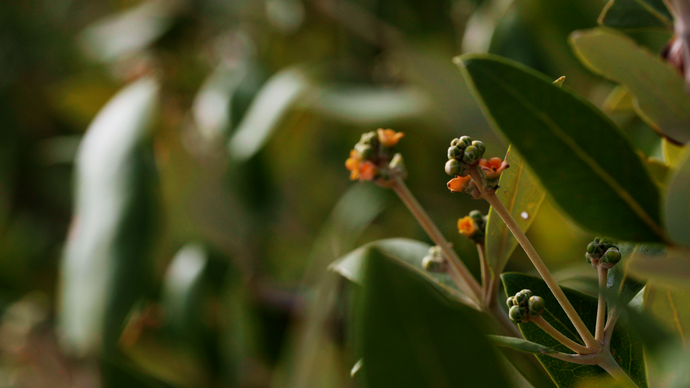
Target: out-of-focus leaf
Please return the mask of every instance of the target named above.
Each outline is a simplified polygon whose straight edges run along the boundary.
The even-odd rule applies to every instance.
[[[360,125],[377,125],[419,117],[427,112],[431,104],[427,96],[416,88],[406,87],[394,89],[389,89],[369,87],[329,87],[318,91],[318,98],[311,107],[321,115],[345,122],[354,123]]]
[[[523,232],[527,231],[535,218],[540,206],[544,199],[546,194],[522,158],[511,146],[508,151],[507,160],[510,167],[501,174],[497,196],[510,212]],[[487,260],[495,277],[500,276],[511,255],[517,246],[517,241],[500,217],[493,208],[489,211],[486,229],[486,248]]]
[[[94,58],[105,62],[111,62],[144,49],[165,33],[170,27],[181,4],[181,0],[149,0],[131,9],[107,17],[92,24],[83,31],[80,37],[85,51]]]
[[[195,97],[192,107],[192,112],[198,129],[203,137],[210,141],[221,138],[226,135],[231,122],[230,109],[233,92],[240,84],[246,74],[247,70],[245,63],[239,63],[231,67],[224,65],[219,66],[206,80]]]
[[[483,334],[477,321],[478,315],[474,310],[454,302],[415,272],[374,248],[365,253],[365,270],[363,294],[359,309],[362,355],[367,365],[360,371],[368,387],[507,387],[511,385],[507,380],[503,371],[498,368],[499,362],[497,355]]]
[[[467,22],[463,36],[462,46],[462,52],[488,52],[495,31],[500,22],[510,8],[513,2],[512,0],[504,1],[487,1],[473,13]]]
[[[690,344],[690,290],[672,288],[663,283],[654,282],[649,285],[644,297],[643,307],[646,314],[650,314],[664,327],[676,337],[681,343],[686,350]]]
[[[624,304],[629,303],[642,289],[645,285],[644,281],[634,276],[630,273],[629,267],[635,260],[639,260],[638,255],[645,256],[653,256],[662,255],[665,249],[662,245],[622,243],[618,245],[623,259],[619,263],[609,270],[607,279],[606,288],[614,292],[618,297],[618,302]]]
[[[676,166],[680,161],[683,154],[684,147],[679,146],[674,144],[667,139],[663,138],[662,141],[662,149],[665,163],[670,166]]]
[[[76,196],[74,217],[62,264],[59,324],[63,342],[70,350],[82,355],[104,348],[111,351],[116,344],[126,317],[136,300],[141,294],[148,264],[147,255],[152,236],[155,213],[155,190],[157,182],[152,152],[147,146],[148,129],[157,100],[158,84],[154,79],[144,78],[128,86],[120,92],[104,107],[91,124],[80,146],[76,161]]]
[[[560,88],[552,84],[552,80],[521,65],[498,57],[480,54],[467,54],[456,59],[464,75],[473,85],[476,98],[483,104],[485,114],[493,123],[494,128],[503,133],[528,164],[543,186],[566,213],[575,221],[586,228],[601,234],[629,241],[663,241],[664,235],[660,226],[658,189],[622,131],[601,112],[566,87]]]
[[[230,157],[241,162],[250,158],[263,147],[273,133],[280,121],[297,100],[308,91],[310,86],[305,74],[297,68],[289,68],[278,73],[269,79],[256,96],[229,142],[229,149]]]
[[[669,249],[664,252],[653,252],[646,254],[639,253],[631,257],[628,267],[630,273],[641,279],[654,280],[661,284],[672,285],[679,287],[688,287],[687,281],[690,276],[690,250],[683,248],[679,249]]]
[[[609,94],[604,102],[604,109],[607,111],[612,113],[617,112],[625,112],[634,110],[634,103],[633,98],[629,90],[624,86],[618,85]]]
[[[690,151],[686,151],[682,157],[677,167],[668,182],[668,186],[664,203],[664,219],[667,232],[670,238],[678,243],[686,246],[690,245],[690,201],[688,201],[688,194],[690,191]]]
[[[305,9],[302,0],[265,0],[266,14],[268,21],[275,27],[284,33],[293,33],[301,26],[304,20]]]
[[[101,365],[102,382],[104,388],[119,388],[123,387],[140,388],[173,388],[174,386],[150,376],[137,369],[131,362],[121,357],[114,357],[102,360]]]
[[[672,66],[665,62],[656,54],[639,46],[630,38],[624,35],[599,28],[574,32],[570,37],[570,41],[576,54],[585,66],[606,78],[626,86],[634,96],[635,108],[638,114],[649,126],[662,135],[684,144],[690,141],[690,97],[686,94],[683,80]]]
[[[505,288],[506,294],[512,295],[523,289],[530,289],[534,294],[542,297],[545,301],[546,308],[542,316],[547,321],[564,335],[577,342],[581,342],[575,328],[543,280],[532,276],[516,273],[504,273],[502,277]],[[616,361],[639,387],[647,387],[645,368],[642,343],[630,334],[619,324],[615,328],[611,341],[611,351]],[[574,364],[543,355],[536,355],[559,387],[572,387],[592,379],[607,375],[605,371],[599,367]],[[561,287],[565,294],[587,326],[592,334],[595,328],[597,309],[597,298],[565,287]],[[517,324],[525,339],[545,346],[564,353],[572,353],[572,351],[563,345],[533,323]]]
[[[494,335],[489,335],[489,340],[497,346],[502,347],[507,347],[523,352],[543,355],[544,354],[557,353],[554,349],[532,342],[519,338]]]
[[[608,27],[624,29],[649,28],[673,28],[673,18],[665,5],[663,0],[610,0],[604,8],[600,16],[598,21],[600,25]]]
[[[644,158],[649,172],[659,186],[663,187],[666,183],[668,176],[671,171],[667,165],[659,160],[654,158]]]

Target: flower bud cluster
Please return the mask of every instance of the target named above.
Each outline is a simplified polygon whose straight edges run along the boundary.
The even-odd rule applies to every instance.
[[[393,148],[404,135],[403,133],[394,131],[390,129],[377,129],[379,130],[362,134],[360,141],[356,144],[345,164],[346,168],[351,172],[350,178],[353,180],[368,181],[378,181],[382,182],[389,181],[394,175],[405,178],[407,174],[402,155],[398,153],[393,154]]]
[[[585,259],[595,268],[602,266],[607,269],[611,268],[621,260],[621,255],[619,249],[611,240],[599,237],[597,237],[587,245]]]
[[[429,250],[427,256],[424,257],[422,261],[422,265],[425,270],[429,272],[439,273],[443,273],[447,272],[448,268],[448,261],[444,258],[439,246],[432,246]]]
[[[530,318],[540,316],[543,312],[545,308],[545,304],[544,299],[538,296],[534,296],[530,290],[525,289],[520,291],[513,296],[508,298],[506,302],[509,308],[509,316],[512,321],[516,323],[523,323],[528,322]]]
[[[483,243],[485,238],[486,223],[487,217],[481,214],[481,212],[477,210],[473,210],[466,216],[458,220],[458,229],[460,234],[471,239],[478,244]]]
[[[455,176],[466,177],[469,173],[469,167],[477,163],[482,157],[486,149],[484,145],[481,141],[473,140],[468,136],[463,136],[459,138],[453,139],[447,153],[448,161],[445,166],[445,172],[451,176]]]

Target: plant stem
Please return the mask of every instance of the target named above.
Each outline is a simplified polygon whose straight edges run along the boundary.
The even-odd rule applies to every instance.
[[[491,302],[489,298],[490,275],[490,271],[488,263],[486,259],[485,251],[485,247],[483,243],[478,243],[476,244],[480,261],[481,276],[482,294],[482,299],[484,306],[488,306]]]
[[[484,191],[482,178],[476,166],[471,166],[470,171],[472,178],[477,185],[483,197],[494,209],[501,218],[523,248],[539,273],[556,298],[587,346],[589,348],[597,351],[601,349],[601,346],[592,335],[561,289],[540,257],[530,242],[520,228],[510,213],[496,195],[494,191]]]
[[[638,387],[635,383],[625,372],[617,363],[611,354],[607,351],[600,354],[599,362],[596,364],[605,370],[613,377],[618,381],[621,382],[630,387]]]
[[[604,343],[605,345],[609,344],[614,329],[617,321],[620,315],[618,310],[615,305],[610,310],[604,331]]]
[[[440,247],[450,265],[451,277],[462,290],[480,306],[482,305],[482,291],[478,283],[460,259],[437,227],[407,187],[403,180],[396,176],[393,181],[392,188],[405,204],[434,243]]]
[[[580,354],[591,354],[595,352],[595,351],[589,348],[579,344],[575,342],[568,338],[556,329],[540,316],[531,317],[529,321],[534,323],[551,336],[558,341],[570,349]]]
[[[606,284],[608,270],[601,265],[597,268],[598,274],[598,283],[599,287],[598,300],[598,305],[596,323],[595,335],[595,339],[600,342],[604,340],[604,333],[606,313],[606,300],[603,292],[605,288]]]

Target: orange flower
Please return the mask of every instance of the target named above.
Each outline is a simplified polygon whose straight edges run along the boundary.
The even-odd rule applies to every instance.
[[[359,179],[364,181],[373,181],[378,173],[378,167],[371,162],[368,161],[360,164],[360,175]]]
[[[346,161],[345,165],[348,170],[351,171],[350,180],[357,180],[360,175],[360,169],[361,155],[355,150],[351,150],[350,156]]]
[[[391,147],[395,146],[402,137],[404,137],[404,133],[400,132],[396,132],[391,129],[378,129],[377,132],[380,143],[386,147]]]
[[[470,183],[472,178],[468,175],[464,177],[457,176],[449,181],[447,184],[448,189],[453,193],[456,192],[464,192]]]
[[[484,174],[487,179],[497,179],[504,170],[509,167],[508,163],[497,157],[494,157],[487,161],[486,159],[481,159],[478,163],[481,170]]]
[[[477,228],[473,219],[469,215],[459,219],[458,222],[458,227],[459,233],[467,237],[473,237],[477,232]]]

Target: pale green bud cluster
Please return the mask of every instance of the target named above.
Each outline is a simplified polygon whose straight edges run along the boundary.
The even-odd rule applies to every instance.
[[[509,309],[509,316],[512,321],[516,323],[524,323],[529,321],[533,317],[540,316],[543,312],[545,308],[545,303],[542,297],[533,295],[530,290],[525,289],[520,291],[513,296],[508,298],[506,302]]]
[[[482,157],[486,149],[486,148],[482,142],[477,140],[473,141],[469,136],[463,136],[459,138],[453,139],[447,153],[448,161],[445,166],[445,171],[448,175],[466,177],[469,173],[469,167],[477,163]]]
[[[422,266],[426,271],[436,273],[443,273],[447,272],[448,268],[448,264],[447,260],[443,256],[440,247],[436,246],[432,246],[429,250],[427,256],[424,257],[422,261]]]
[[[586,249],[586,254],[585,256],[588,263],[595,267],[601,265],[608,269],[612,267],[620,261],[622,256],[619,249],[611,240],[599,237],[596,237],[593,241],[589,243]]]

